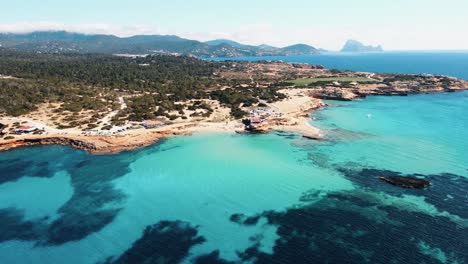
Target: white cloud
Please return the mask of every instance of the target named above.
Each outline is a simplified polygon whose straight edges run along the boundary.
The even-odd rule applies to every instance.
[[[10,24],[0,24],[0,32],[26,33],[34,31],[63,30],[88,34],[111,34],[123,37],[135,35],[160,34],[169,34],[202,41],[224,38],[252,45],[267,44],[281,47],[299,43],[309,44],[319,48],[324,48],[338,51],[347,39],[355,39],[371,45],[377,45],[382,44],[386,50],[458,49],[468,49],[468,37],[464,34],[460,34],[460,29],[441,25],[431,27],[430,32],[422,25],[415,24],[402,26],[394,25],[387,25],[376,28],[371,26],[367,28],[350,26],[304,25],[300,27],[291,27],[285,24],[280,27],[269,24],[259,24],[241,25],[235,28],[227,28],[222,31],[199,31],[171,30],[159,28],[158,26],[145,24],[137,25],[95,24],[69,24],[50,22],[23,22]]]
[[[27,33],[35,31],[56,31],[61,30],[89,34],[110,34],[125,37],[136,35],[155,34],[172,34],[191,39],[204,41],[223,38],[226,39],[231,39],[242,43],[255,45],[264,44],[279,46],[285,46],[299,43],[303,43],[313,45],[317,47],[338,48],[345,40],[342,36],[334,35],[326,30],[309,29],[303,30],[298,29],[294,30],[290,30],[283,28],[276,28],[270,24],[260,24],[242,25],[236,28],[227,29],[223,31],[205,32],[192,32],[162,29],[156,26],[146,25],[126,25],[104,24],[70,24],[51,22],[19,22],[21,23],[4,24],[0,24],[0,32],[19,33]]]
[[[73,32],[88,34],[110,34],[122,37],[144,34],[161,34],[156,26],[142,25],[128,25],[98,24],[69,24],[50,22],[19,22],[21,23],[4,24],[0,24],[0,32],[13,33],[29,33],[35,31],[59,31],[63,30]]]

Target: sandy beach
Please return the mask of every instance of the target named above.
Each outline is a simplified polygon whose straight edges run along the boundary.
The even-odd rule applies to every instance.
[[[0,144],[0,151],[26,146],[55,144],[66,145],[85,150],[94,154],[107,154],[136,149],[153,144],[162,139],[173,136],[182,135],[188,135],[196,133],[233,133],[244,130],[244,126],[240,120],[236,120],[224,118],[229,110],[220,107],[218,111],[214,112],[210,118],[175,122],[172,124],[150,129],[141,128],[123,131],[118,133],[102,132],[98,134],[87,134],[78,129],[58,129],[45,122],[27,117],[0,117],[0,123],[12,127],[19,124],[23,126],[34,126],[44,131],[41,135],[27,134],[15,135],[13,139],[2,140]],[[277,130],[296,132],[303,134],[319,136],[321,131],[309,124],[309,116],[310,112],[323,106],[323,101],[312,97],[309,89],[286,89],[281,92],[287,95],[287,99],[267,105],[281,117],[267,118],[259,128],[266,132]]]

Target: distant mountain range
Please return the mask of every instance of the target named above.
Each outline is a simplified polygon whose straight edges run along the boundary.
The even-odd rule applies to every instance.
[[[381,52],[384,50],[383,49],[381,45],[377,46],[374,46],[366,45],[358,41],[354,40],[348,40],[345,44],[343,48],[342,47],[341,52]]]
[[[67,52],[88,53],[131,54],[178,54],[189,55],[199,57],[230,57],[253,56],[278,56],[316,54],[321,52],[314,47],[303,44],[299,44],[281,48],[265,45],[256,46],[240,44],[234,41],[221,39],[205,42],[186,39],[177,36],[169,35],[141,35],[123,38],[112,35],[102,35],[96,34],[92,35],[62,31],[45,31],[22,34],[6,33],[0,33],[0,47],[11,48],[18,50],[53,53],[63,53]]]

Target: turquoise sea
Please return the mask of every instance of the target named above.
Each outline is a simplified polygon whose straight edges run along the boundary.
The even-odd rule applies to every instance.
[[[113,155],[96,156],[69,147],[51,146],[24,148],[0,153],[0,263],[417,263],[468,263],[468,92],[415,95],[405,97],[371,97],[355,102],[328,102],[331,106],[312,114],[310,123],[321,128],[329,140],[319,142],[307,140],[294,133],[279,131],[265,135],[207,134],[170,138],[144,149]],[[428,178],[434,185],[426,190],[401,189],[381,182],[376,177],[399,174]]]

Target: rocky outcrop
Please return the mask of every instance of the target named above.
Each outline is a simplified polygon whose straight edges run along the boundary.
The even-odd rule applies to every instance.
[[[4,143],[0,145],[0,150],[6,150],[15,148],[19,147],[23,147],[41,145],[59,145],[70,146],[76,148],[85,150],[91,152],[97,151],[97,146],[93,143],[67,137],[45,137],[41,138],[28,138],[15,140]]]
[[[350,101],[355,100],[359,98],[360,96],[351,89],[343,88],[334,88],[326,87],[324,88],[320,88],[316,89],[312,92],[312,96],[315,98],[327,100],[331,100]]]
[[[303,138],[314,140],[323,140],[323,138],[318,134],[304,133],[303,136]]]
[[[326,68],[322,65],[318,65],[303,63],[293,63],[290,65],[294,68],[299,69],[324,69]]]
[[[426,188],[432,185],[430,181],[423,179],[413,177],[395,176],[381,176],[383,177],[379,177],[379,179],[390,184],[400,187],[404,188],[417,189],[421,189]]]
[[[405,84],[391,85],[382,84],[378,85],[369,84],[371,85],[361,84],[354,87],[333,87],[325,86],[327,87],[316,88],[310,93],[312,97],[320,99],[329,100],[350,101],[372,95],[387,96],[407,96],[411,94],[453,92],[468,89],[468,85],[466,81],[456,80],[452,80],[450,85],[444,86],[440,84],[434,85],[427,85],[423,84],[419,85],[409,85]]]
[[[235,132],[238,134],[266,134],[272,131],[270,130],[272,129],[267,128],[249,127],[251,128],[246,127],[242,130],[236,130]]]
[[[15,148],[42,145],[61,145],[68,146],[87,151],[93,154],[114,154],[124,151],[133,150],[153,144],[167,137],[178,135],[187,135],[192,134],[188,131],[184,130],[176,131],[150,131],[140,134],[132,134],[121,136],[95,136],[73,135],[50,135],[46,136],[42,135],[27,135],[23,137],[19,137],[14,139],[4,140],[0,140],[0,151],[10,150]]]

